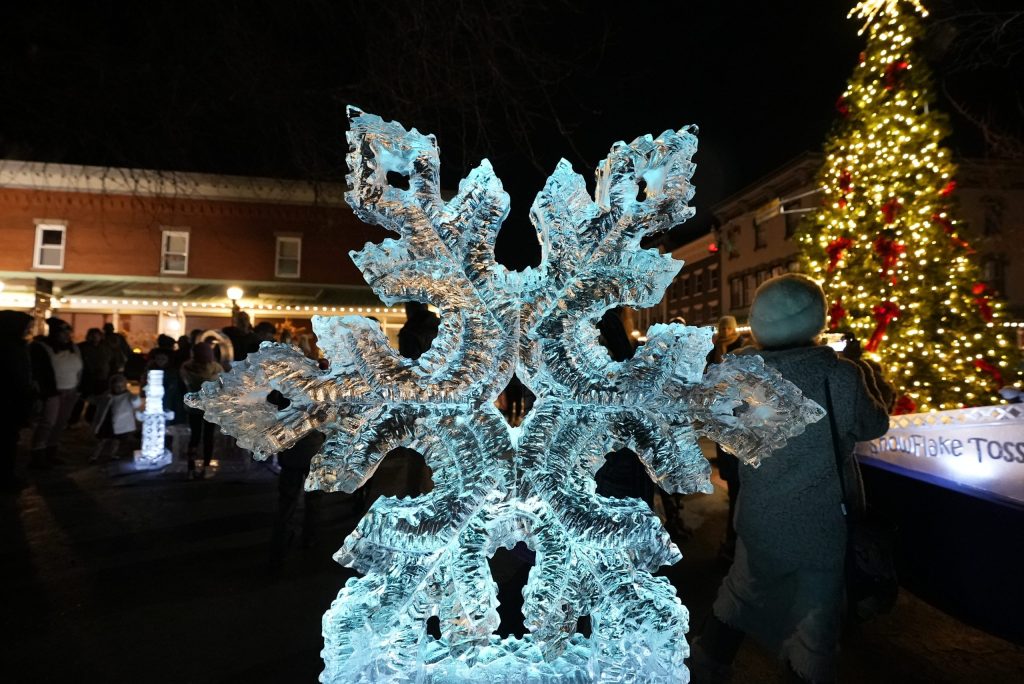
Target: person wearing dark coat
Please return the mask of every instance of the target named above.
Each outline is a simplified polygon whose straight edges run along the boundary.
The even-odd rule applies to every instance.
[[[79,348],[72,341],[71,325],[59,318],[47,318],[48,333],[43,339],[33,342],[30,348],[32,363],[32,375],[42,403],[33,431],[32,442],[32,467],[48,467],[56,458],[57,447],[78,399],[83,365]]]
[[[149,352],[147,363],[143,370],[140,389],[144,392],[149,380],[149,371],[158,370],[163,372],[163,410],[174,415],[168,419],[168,424],[183,423],[187,414],[184,405],[184,394],[180,370],[173,362],[175,351],[164,347],[156,347]]]
[[[0,488],[7,491],[18,488],[15,474],[17,445],[20,431],[30,424],[34,399],[32,367],[27,344],[27,340],[33,319],[30,315],[19,311],[5,310],[0,312],[0,375],[3,379],[4,386],[0,396]]]
[[[875,399],[858,365],[837,355],[831,347],[816,344],[826,320],[826,297],[818,284],[803,275],[789,274],[768,280],[758,288],[749,315],[756,348],[738,352],[756,354],[820,406],[833,406],[832,420],[824,419],[811,424],[764,460],[758,469],[743,467],[740,472],[742,482],[735,523],[738,536],[735,559],[718,592],[712,615],[690,650],[693,682],[724,680],[745,634],[754,637],[783,661],[796,681],[835,682],[847,543],[847,510],[853,516],[864,509],[864,492],[859,467],[853,453],[854,443],[880,437],[890,425],[885,408]]]
[[[86,413],[85,419],[91,422],[94,412],[94,398],[107,392],[109,377],[114,374],[113,363],[113,350],[105,341],[103,333],[99,328],[88,329],[86,340],[78,344],[83,364],[82,377],[79,389],[81,397],[70,422],[75,423],[81,412],[81,405],[83,401],[89,401],[90,407]]]
[[[119,373],[123,372],[128,361],[132,355],[132,350],[124,335],[116,332],[114,325],[111,323],[106,323],[103,328],[105,340],[111,350],[112,356],[112,373]]]
[[[849,332],[843,335],[843,339],[846,343],[845,347],[841,353],[842,357],[854,362],[860,366],[868,385],[877,401],[886,407],[887,411],[892,413],[896,402],[897,393],[893,385],[886,380],[882,368],[877,362],[864,358],[860,342],[853,333]]]
[[[184,362],[188,361],[191,357],[192,342],[189,336],[183,335],[178,338],[177,344],[177,348],[172,360],[172,364],[175,368],[179,368]]]
[[[721,446],[716,444],[716,461],[721,479],[726,483],[729,506],[725,539],[720,548],[719,555],[729,561],[733,559],[736,541],[736,532],[734,522],[736,505],[741,485],[739,474],[739,461],[736,456],[725,451]],[[735,353],[749,343],[749,338],[739,333],[736,320],[733,316],[722,316],[719,321],[717,332],[713,338],[713,347],[707,358],[707,363],[721,364],[726,355]]]
[[[203,479],[212,459],[216,425],[204,421],[204,413],[201,409],[187,408],[190,436],[188,446],[188,479]],[[223,366],[216,361],[213,348],[208,342],[199,342],[193,346],[193,358],[181,366],[179,370],[180,376],[187,392],[198,392],[204,383],[217,379],[224,370]],[[203,449],[203,469],[196,469],[196,455],[201,441]]]

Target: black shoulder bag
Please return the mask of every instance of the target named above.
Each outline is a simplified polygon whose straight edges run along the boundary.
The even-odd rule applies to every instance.
[[[826,378],[825,388],[827,409],[831,432],[835,464],[841,492],[841,505],[847,524],[848,533],[845,569],[848,617],[856,621],[864,621],[889,611],[895,606],[898,590],[898,579],[895,566],[894,555],[896,528],[891,522],[880,517],[870,509],[862,516],[855,518],[850,515],[846,505],[847,493],[841,448],[829,383]]]

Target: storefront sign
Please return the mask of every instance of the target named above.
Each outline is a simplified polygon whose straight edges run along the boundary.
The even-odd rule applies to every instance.
[[[879,467],[967,494],[1024,508],[1024,403],[891,417],[890,430],[882,438],[857,444],[856,454],[862,463]]]

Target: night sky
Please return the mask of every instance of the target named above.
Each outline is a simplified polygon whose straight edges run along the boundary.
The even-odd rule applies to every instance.
[[[527,220],[528,206],[559,158],[565,157],[588,179],[613,142],[692,123],[701,127],[695,179],[697,219],[672,233],[676,243],[709,226],[709,207],[802,152],[820,149],[835,114],[834,105],[863,45],[855,22],[845,19],[850,3],[825,0],[787,3],[681,2],[657,5],[546,0],[516,3],[452,2],[173,2],[125,3],[97,0],[87,3],[20,3],[6,9],[0,36],[0,156],[15,159],[339,181],[344,177],[344,107],[348,103],[439,136],[444,182],[450,188],[482,157],[489,157],[512,196],[512,211],[499,242],[499,258],[518,268],[539,258]],[[1019,135],[1024,113],[1024,17],[992,14],[1021,3],[925,1],[932,11],[929,40],[924,48],[946,91],[985,119]],[[955,112],[944,94],[939,104],[953,114],[955,153],[975,155],[989,153],[977,128]]]

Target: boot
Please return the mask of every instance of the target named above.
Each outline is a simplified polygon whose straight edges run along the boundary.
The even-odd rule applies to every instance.
[[[690,684],[727,684],[732,681],[733,669],[730,664],[723,663],[715,660],[704,648],[699,636],[690,645],[690,656],[686,662],[691,676]]]

